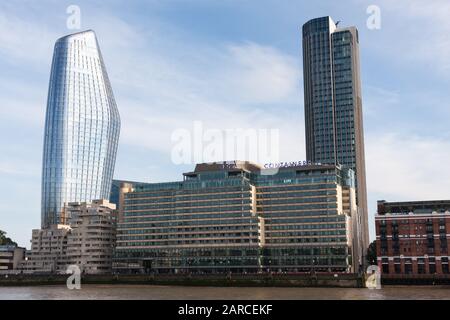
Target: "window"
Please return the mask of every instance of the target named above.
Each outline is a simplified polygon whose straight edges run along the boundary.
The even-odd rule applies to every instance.
[[[409,264],[405,264],[405,273],[408,274],[412,274],[412,264],[408,263]]]
[[[421,274],[425,274],[425,265],[423,264],[418,264],[418,273]]]
[[[436,272],[436,266],[433,262],[432,265],[430,262],[429,267],[429,273],[431,274],[435,274]]]
[[[442,270],[444,274],[448,274],[450,273],[449,271],[449,267],[448,263],[446,264],[442,264]]]

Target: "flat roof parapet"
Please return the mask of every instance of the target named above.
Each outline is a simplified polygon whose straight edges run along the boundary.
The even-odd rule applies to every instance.
[[[414,201],[392,202],[388,202],[384,200],[379,200],[377,203],[378,208],[377,212],[379,215],[390,214],[407,214],[412,213],[437,212],[441,212],[450,211],[450,200],[436,200]]]
[[[233,171],[240,171],[242,170],[252,172],[260,172],[266,170],[272,170],[276,169],[283,170],[318,170],[340,168],[339,165],[332,164],[328,164],[316,163],[305,161],[292,161],[273,163],[269,163],[262,165],[264,166],[248,161],[241,161],[237,160],[235,161],[228,161],[196,164],[195,168],[193,172],[184,173],[185,176],[194,176],[199,173],[207,172],[222,171],[232,172]]]
[[[204,172],[225,171],[239,171],[243,170],[251,172],[259,172],[262,168],[261,166],[255,163],[248,161],[244,161],[236,160],[234,161],[228,161],[218,162],[204,163],[196,164],[195,168],[193,172],[184,173],[185,176],[191,176],[200,173]]]

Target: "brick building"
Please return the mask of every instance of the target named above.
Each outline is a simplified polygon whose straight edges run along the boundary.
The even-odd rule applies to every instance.
[[[429,201],[395,202],[378,201],[378,209],[375,217],[377,252],[378,264],[384,274],[449,274],[449,253],[448,248],[450,244],[450,199],[440,201]]]

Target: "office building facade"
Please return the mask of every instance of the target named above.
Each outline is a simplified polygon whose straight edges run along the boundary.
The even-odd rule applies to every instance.
[[[124,180],[113,180],[110,195],[109,202],[116,205],[117,215],[117,222],[123,222],[124,193],[131,192],[135,188],[139,188],[148,184],[144,182],[139,182]]]
[[[299,272],[320,271],[355,271],[360,261],[359,250],[353,247],[358,244],[353,238],[352,228],[356,212],[352,170],[344,170],[334,165],[287,166],[279,169],[276,174],[268,174],[260,166],[247,162],[198,164],[193,172],[185,173],[183,181],[140,185],[123,194],[124,204],[123,221],[118,224],[116,251],[113,267],[116,272],[140,272],[170,273],[203,272],[207,273],[285,271]]]
[[[48,95],[45,127],[43,157],[41,227],[46,228],[52,225],[64,224],[62,213],[64,205],[70,202],[84,202],[96,199],[109,199],[114,169],[120,129],[120,118],[98,43],[94,31],[86,31],[62,37],[55,43]]]
[[[308,161],[330,164],[338,164],[351,169],[355,172],[356,180],[356,190],[361,239],[364,248],[368,247],[369,240],[364,145],[359,50],[359,41],[358,30],[354,27],[338,28],[337,24],[329,17],[321,17],[309,21],[302,27],[303,45],[304,99],[306,140],[306,155]]]
[[[450,224],[450,199],[440,201],[426,201],[394,202],[378,201],[378,211],[375,217],[377,253],[377,262],[383,275],[415,275],[438,274],[450,274],[449,268]]]

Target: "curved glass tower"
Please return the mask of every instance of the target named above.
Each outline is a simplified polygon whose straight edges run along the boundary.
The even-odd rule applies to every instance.
[[[120,118],[106,70],[95,34],[92,30],[66,36],[57,40],[54,49],[48,96],[45,127],[43,158],[41,223],[43,229],[53,224],[64,223],[62,212],[65,203],[69,202],[90,201],[94,199],[109,199],[117,151],[120,128]]]

